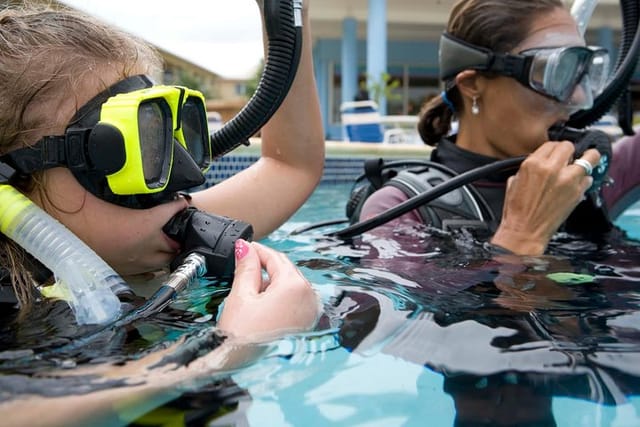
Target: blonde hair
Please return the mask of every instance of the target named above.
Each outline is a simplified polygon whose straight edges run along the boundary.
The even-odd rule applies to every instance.
[[[123,79],[134,74],[157,74],[161,68],[161,61],[156,51],[140,39],[91,17],[65,7],[34,5],[25,2],[19,6],[8,6],[0,9],[0,155],[21,146],[33,144],[46,128],[65,129],[67,119],[58,115],[60,101],[71,97],[77,100],[80,94],[90,86],[95,92],[87,95],[92,96],[109,86],[100,77],[107,71]],[[20,250],[4,236],[0,240],[0,267],[8,270],[16,294],[22,307],[28,307],[32,302],[33,280],[24,265],[24,254],[19,254]],[[21,191],[43,190],[37,173],[31,179],[15,184]]]

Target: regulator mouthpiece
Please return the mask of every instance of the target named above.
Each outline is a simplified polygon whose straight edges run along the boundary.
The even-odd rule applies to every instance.
[[[207,276],[226,279],[232,277],[235,269],[234,245],[237,239],[251,240],[253,236],[253,229],[250,224],[226,217],[209,214],[190,207],[174,216],[162,229],[167,235],[181,244],[183,250],[180,254],[171,264],[172,271],[179,267],[187,256],[193,253],[198,253],[205,258]]]
[[[592,174],[593,179],[593,183],[588,192],[595,195],[600,189],[603,184],[609,179],[607,175],[612,157],[612,144],[611,137],[604,132],[596,129],[582,130],[569,127],[554,127],[549,130],[549,139],[553,141],[569,140],[575,144],[575,148],[574,159],[580,158],[587,149],[596,149],[600,154],[600,160],[598,164],[594,166]]]

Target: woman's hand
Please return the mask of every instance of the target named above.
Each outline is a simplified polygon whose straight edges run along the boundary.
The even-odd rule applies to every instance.
[[[314,325],[319,313],[319,299],[309,283],[300,272],[284,254],[257,243],[250,243],[239,239],[236,243],[236,269],[231,291],[227,298],[217,327],[243,340],[261,340],[285,333],[309,329]],[[266,270],[269,279],[263,278],[262,269]]]
[[[504,203],[502,221],[491,242],[520,255],[539,255],[543,253],[552,236],[582,199],[586,190],[592,185],[593,178],[585,174],[585,168],[572,163],[574,148],[572,142],[565,141],[561,142],[547,142],[541,146],[523,162],[517,174],[509,179]],[[585,152],[582,158],[594,166],[599,162],[600,156],[596,150],[590,149]]]

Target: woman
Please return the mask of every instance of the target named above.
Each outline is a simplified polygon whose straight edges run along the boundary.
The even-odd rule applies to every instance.
[[[574,146],[570,141],[550,142],[549,129],[564,124],[573,112],[589,107],[605,81],[596,64],[608,59],[602,50],[587,48],[573,18],[559,0],[528,1],[524,0],[460,0],[453,6],[446,32],[441,39],[440,62],[445,89],[441,97],[434,98],[422,111],[419,129],[424,142],[436,147],[431,159],[460,173],[498,160],[528,155],[515,175],[496,174],[474,185],[493,210],[497,225],[490,241],[494,249],[522,255],[539,255],[544,253],[550,240],[576,208],[593,182],[590,171],[600,162],[600,154],[594,149],[586,150],[577,162],[573,162]],[[361,219],[367,219],[407,199],[402,191],[388,185],[372,195],[363,206]],[[460,122],[457,135],[447,137],[454,114]],[[563,63],[553,63],[552,56],[569,59]],[[404,218],[419,219],[414,212]],[[610,225],[606,219],[602,229],[607,229]],[[564,68],[570,61],[574,68]]]

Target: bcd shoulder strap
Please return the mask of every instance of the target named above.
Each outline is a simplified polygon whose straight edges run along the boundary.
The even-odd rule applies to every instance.
[[[457,175],[455,172],[435,162],[420,160],[395,161],[386,163],[381,159],[368,159],[365,163],[365,173],[359,177],[354,184],[347,206],[347,215],[352,224],[358,221],[363,204],[372,193],[385,186],[392,186],[399,189],[410,198],[430,190]],[[424,223],[445,230],[467,227],[487,229],[493,214],[487,212],[488,205],[474,188],[469,186],[462,186],[418,208],[418,213]]]

